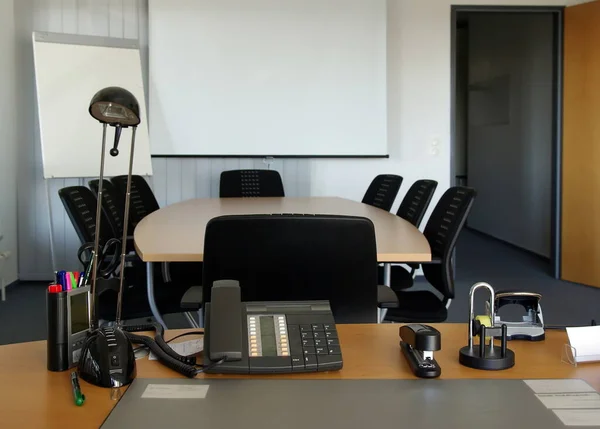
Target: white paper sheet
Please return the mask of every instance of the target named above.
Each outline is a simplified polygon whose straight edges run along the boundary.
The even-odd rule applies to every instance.
[[[564,425],[569,426],[600,426],[600,409],[595,409],[585,410],[553,410],[556,415],[557,415]]]
[[[185,384],[187,385],[167,384],[148,384],[144,392],[141,397],[145,399],[147,398],[188,399],[202,399],[206,397],[210,385],[193,385]]]
[[[203,350],[203,338],[177,343],[170,343],[169,346],[176,352],[181,355],[186,356],[192,355],[198,353]],[[157,360],[157,357],[152,353],[149,354],[149,360]]]
[[[587,409],[596,408],[600,409],[600,394],[588,392],[586,393],[559,393],[537,394],[535,395],[548,409]]]
[[[522,380],[537,394],[566,393],[596,392],[595,389],[584,381],[579,379],[534,379],[530,380]]]
[[[567,327],[566,330],[570,344],[575,350],[574,356],[577,363],[583,362],[600,361],[600,325],[595,326],[573,327]]]

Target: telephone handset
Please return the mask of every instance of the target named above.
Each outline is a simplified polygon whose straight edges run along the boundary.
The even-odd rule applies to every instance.
[[[242,357],[242,344],[241,291],[238,282],[226,280],[213,283],[210,317],[210,325],[216,331],[209,339],[210,346],[209,355],[210,360],[214,362],[223,359],[226,361],[239,361]]]
[[[340,344],[332,312],[328,301],[293,301],[241,302],[241,293],[239,282],[232,280],[221,280],[213,283],[211,291],[211,302],[205,304],[205,342],[204,363],[207,373],[278,373],[340,370],[343,365]]]

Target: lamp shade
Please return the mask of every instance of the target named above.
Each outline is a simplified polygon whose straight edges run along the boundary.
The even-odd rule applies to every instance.
[[[119,87],[107,87],[97,92],[93,97],[89,106],[89,113],[96,119],[101,122],[109,125],[126,127],[131,126],[136,126],[140,123],[139,104],[134,95],[126,89]]]

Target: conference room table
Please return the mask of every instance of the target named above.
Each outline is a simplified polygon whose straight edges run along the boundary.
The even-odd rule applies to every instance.
[[[384,284],[389,285],[390,273],[390,263],[423,262],[431,262],[431,252],[429,244],[424,235],[410,223],[390,212],[362,203],[338,197],[261,197],[259,198],[212,198],[187,200],[164,207],[146,216],[136,227],[134,233],[134,242],[136,250],[142,261],[146,262],[148,298],[153,315],[160,324],[166,326],[158,310],[154,297],[153,264],[167,262],[199,262],[203,261],[204,243],[204,236],[207,223],[213,218],[225,215],[264,214],[310,214],[343,215],[364,217],[372,220],[375,230],[378,262],[384,263]]]
[[[75,428],[79,429],[98,428],[109,414],[117,402],[110,398],[110,389],[93,386],[80,379],[82,393],[86,396],[85,404],[79,407],[74,404],[70,381],[70,371],[50,372],[46,370],[46,341],[37,341],[25,343],[0,346],[0,425],[3,429],[22,428],[34,429],[39,428],[55,429]],[[545,340],[540,342],[510,341],[508,347],[516,353],[516,363],[514,367],[503,371],[482,371],[461,366],[458,361],[458,350],[467,344],[467,324],[433,324],[441,333],[442,349],[433,355],[442,369],[441,379],[583,379],[595,389],[600,391],[600,363],[581,364],[576,367],[561,361],[561,353],[567,340],[565,331],[547,331]],[[401,353],[399,345],[398,324],[367,324],[363,325],[337,325],[343,357],[344,365],[342,370],[333,372],[301,373],[269,375],[210,375],[199,374],[197,378],[224,378],[311,379],[342,380],[346,379],[416,379]],[[143,357],[136,362],[138,378],[182,378],[184,377],[153,360]],[[188,330],[174,330],[165,332],[166,340]],[[188,336],[174,341],[186,341],[198,337]],[[422,380],[423,383],[435,383],[435,380]],[[373,425],[378,424],[374,416]]]

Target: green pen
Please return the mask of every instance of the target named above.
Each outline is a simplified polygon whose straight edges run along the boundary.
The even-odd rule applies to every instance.
[[[85,395],[82,394],[78,380],[77,372],[73,371],[71,374],[71,381],[74,401],[77,406],[82,406],[85,400]]]
[[[70,276],[72,288],[73,289],[77,288],[77,282],[75,278],[75,273],[73,272],[69,272],[68,275]]]

